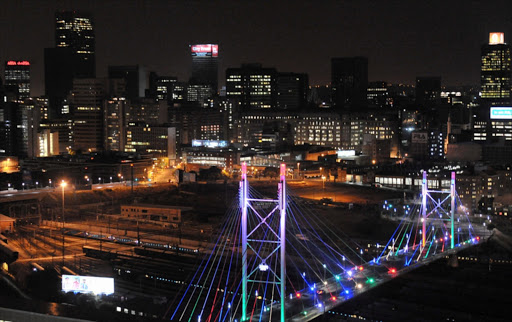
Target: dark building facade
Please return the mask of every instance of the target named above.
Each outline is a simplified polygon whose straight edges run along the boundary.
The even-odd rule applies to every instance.
[[[441,86],[441,77],[437,77],[416,77],[416,103],[423,107],[428,107],[434,105],[440,101]]]
[[[331,78],[332,100],[334,108],[340,111],[344,111],[357,110],[367,105],[368,71],[368,59],[365,57],[345,57],[341,58],[331,58]]]
[[[304,108],[306,103],[309,85],[308,74],[292,73],[278,73],[276,82],[277,88],[277,109],[282,110],[296,110]]]
[[[124,96],[128,99],[133,100],[140,98],[145,96],[145,91],[147,87],[146,76],[145,68],[141,66],[137,65],[130,65],[126,66],[108,66],[108,77],[111,79],[124,79],[126,86],[126,91]]]

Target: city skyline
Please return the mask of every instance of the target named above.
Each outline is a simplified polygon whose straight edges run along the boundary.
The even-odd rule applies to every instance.
[[[486,42],[488,33],[496,31],[505,32],[505,41],[509,43],[512,32],[512,18],[506,14],[510,5],[505,1],[494,1],[490,3],[468,3],[460,1],[441,6],[436,3],[408,5],[367,2],[351,3],[329,1],[321,3],[306,2],[301,5],[285,2],[262,7],[256,3],[239,4],[232,2],[213,3],[201,1],[185,3],[113,1],[99,3],[79,1],[48,1],[43,4],[33,1],[12,1],[5,4],[0,17],[3,27],[0,32],[3,49],[0,53],[1,60],[24,59],[31,61],[32,95],[42,95],[44,91],[44,48],[52,47],[54,40],[54,17],[56,9],[77,10],[92,14],[96,31],[97,76],[107,76],[107,65],[141,64],[161,75],[177,76],[180,81],[186,81],[190,76],[189,44],[198,43],[219,43],[219,85],[224,85],[225,69],[255,62],[287,72],[308,73],[311,85],[330,84],[330,61],[331,57],[368,56],[369,81],[382,80],[394,83],[414,84],[416,76],[441,76],[443,85],[478,85],[480,76],[480,46]]]

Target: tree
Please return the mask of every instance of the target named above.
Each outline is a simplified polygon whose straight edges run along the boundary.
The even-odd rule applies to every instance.
[[[279,172],[278,168],[272,167],[266,167],[263,172],[263,176],[272,178],[272,179],[277,177]]]

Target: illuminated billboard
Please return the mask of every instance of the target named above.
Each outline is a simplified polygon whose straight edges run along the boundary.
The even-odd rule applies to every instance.
[[[337,152],[337,157],[340,158],[347,157],[351,157],[356,155],[356,151],[354,150],[340,150],[338,151]]]
[[[504,33],[500,32],[494,32],[489,34],[489,44],[492,45],[500,44],[504,44]]]
[[[227,141],[211,140],[192,140],[192,146],[194,147],[198,147],[217,148],[223,148],[228,146],[228,145]]]
[[[216,44],[199,44],[195,45],[191,45],[191,54],[194,56],[205,56],[218,57],[218,45]]]
[[[27,61],[8,61],[7,64],[9,66],[28,66],[31,64]]]
[[[490,118],[492,119],[511,120],[512,120],[512,107],[491,107],[490,112]]]
[[[114,279],[112,278],[99,277],[85,276],[62,275],[62,291],[67,292],[87,293],[102,294],[109,295],[114,293]]]

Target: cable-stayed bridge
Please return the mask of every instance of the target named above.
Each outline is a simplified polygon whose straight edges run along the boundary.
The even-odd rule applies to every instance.
[[[247,176],[247,166],[243,164],[238,198],[228,214],[212,249],[208,250],[194,275],[183,286],[182,291],[168,310],[168,317],[173,321],[309,321],[325,313],[330,309],[364,292],[411,270],[475,245],[485,240],[489,236],[484,227],[473,225],[457,194],[455,173],[452,173],[450,191],[428,190],[427,172],[423,172],[422,192],[418,201],[403,207],[403,211],[397,218],[398,226],[379,255],[370,258],[356,242],[321,218],[306,204],[287,192],[285,164],[281,165],[277,196],[276,200],[269,198],[250,188]],[[383,204],[384,208],[392,205]]]

